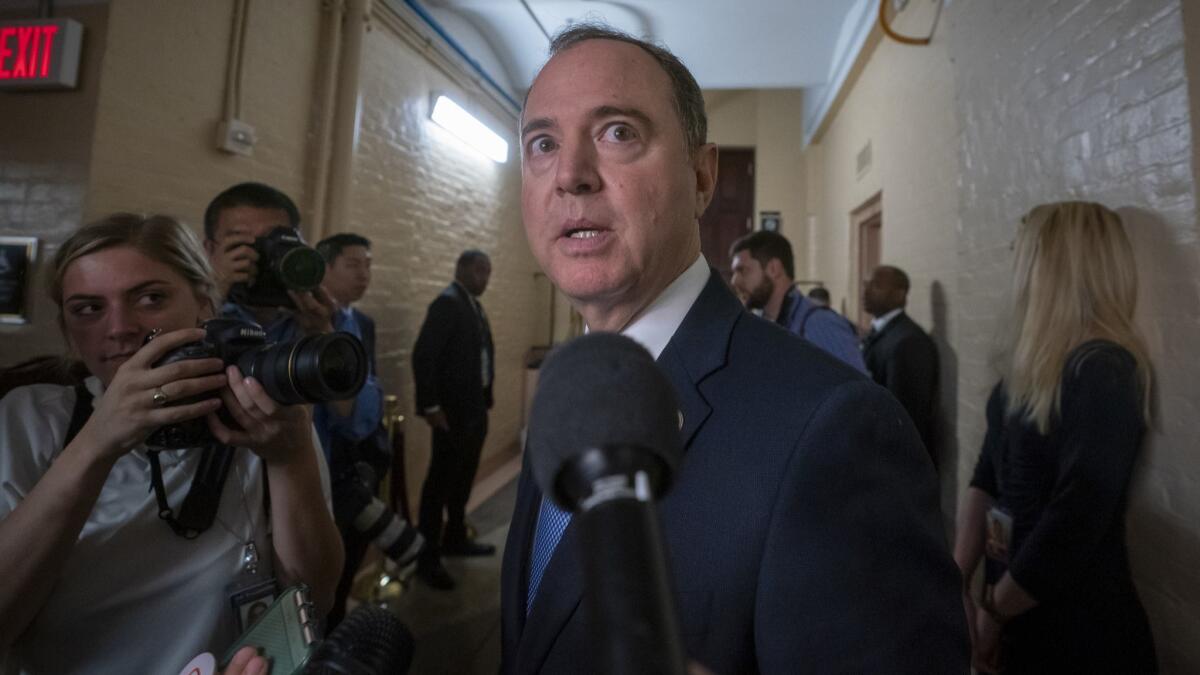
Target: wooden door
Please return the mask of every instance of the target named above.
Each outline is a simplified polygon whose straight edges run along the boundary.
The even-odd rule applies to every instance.
[[[713,199],[700,221],[700,228],[702,252],[709,264],[720,272],[728,283],[731,276],[729,249],[736,240],[753,229],[754,187],[754,149],[729,149],[721,148],[718,161],[718,181]]]
[[[881,201],[881,192],[877,194],[851,213],[851,226],[856,229],[857,248],[855,278],[857,282],[857,323],[860,329],[860,333],[865,335],[869,328],[869,324],[872,317],[863,310],[862,297],[866,282],[875,268],[881,263],[881,228],[882,224]]]

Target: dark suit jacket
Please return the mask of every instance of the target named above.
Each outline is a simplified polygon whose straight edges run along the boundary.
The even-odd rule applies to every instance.
[[[659,508],[687,654],[717,673],[966,673],[969,656],[959,574],[947,551],[938,509],[935,475],[910,422],[894,398],[849,367],[809,343],[745,312],[715,272],[657,362],[678,391],[686,453],[674,485]],[[528,619],[524,613],[530,553],[541,496],[527,467],[522,474],[502,568],[502,673],[585,673],[599,669],[589,603],[583,596],[577,521],[568,526],[545,572]]]
[[[451,283],[430,305],[413,350],[413,362],[417,411],[423,411],[434,406],[441,406],[452,424],[475,420],[486,415],[493,403],[491,382],[494,376],[494,351],[489,324],[481,308],[477,313],[466,290],[458,283]],[[484,388],[482,378],[482,352],[487,351],[489,365],[488,386]]]
[[[935,399],[938,376],[938,358],[936,346],[928,334],[905,313],[902,312],[884,326],[883,330],[865,339],[863,348],[866,365],[874,381],[891,391],[909,414],[929,454],[934,457]]]

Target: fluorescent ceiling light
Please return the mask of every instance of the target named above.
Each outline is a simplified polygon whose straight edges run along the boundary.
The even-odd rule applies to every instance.
[[[507,162],[508,143],[497,134],[449,98],[445,96],[438,96],[431,115],[433,121],[470,146],[496,162],[503,163]]]

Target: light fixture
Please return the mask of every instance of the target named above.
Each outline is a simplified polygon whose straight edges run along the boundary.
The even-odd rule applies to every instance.
[[[506,163],[508,155],[508,143],[500,136],[448,97],[443,95],[437,97],[431,116],[433,121],[465,143],[498,163]]]

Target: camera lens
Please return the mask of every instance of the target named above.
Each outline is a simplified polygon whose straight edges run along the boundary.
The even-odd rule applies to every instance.
[[[302,246],[297,246],[287,251],[278,261],[278,275],[284,286],[290,289],[300,291],[308,291],[318,286],[324,277],[325,269],[325,262],[321,255],[314,249]]]
[[[286,405],[308,402],[313,403],[348,399],[355,395],[365,383],[368,366],[365,351],[360,341],[349,333],[339,332],[306,337],[295,342],[272,345],[246,353],[239,359],[238,366],[243,373],[257,378],[272,399]]]

